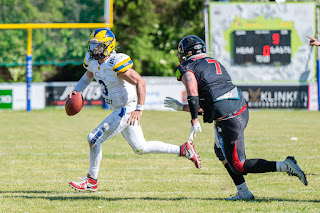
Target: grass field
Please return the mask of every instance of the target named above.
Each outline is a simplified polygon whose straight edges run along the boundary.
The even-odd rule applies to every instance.
[[[103,144],[103,156],[100,168],[98,192],[94,193],[80,193],[73,190],[68,186],[69,181],[76,180],[87,173],[89,166],[89,151],[86,136],[111,112],[95,108],[85,108],[77,116],[67,117],[63,109],[47,109],[42,111],[22,112],[4,111],[0,112],[1,123],[0,134],[0,175],[0,212],[163,212],[320,212],[320,112],[276,110],[250,111],[250,119],[246,132],[246,148],[247,158],[264,158],[270,160],[283,160],[289,155],[294,155],[300,166],[305,172],[310,184],[306,187],[295,177],[290,177],[285,173],[250,174],[246,176],[247,184],[256,197],[255,201],[227,201],[223,199],[235,194],[236,190],[230,178],[222,165],[215,156],[213,148],[213,125],[202,123],[202,133],[198,134],[194,142],[202,160],[202,169],[196,169],[191,161],[168,154],[136,155],[120,134]],[[170,143],[180,145],[187,139],[190,130],[189,121],[190,115],[182,112],[167,112],[145,111],[142,120],[142,126],[146,140],[159,140]],[[292,140],[293,136],[298,140]]]

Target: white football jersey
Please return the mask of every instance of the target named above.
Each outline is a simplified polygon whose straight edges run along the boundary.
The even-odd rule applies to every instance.
[[[96,80],[100,85],[102,90],[102,95],[110,109],[114,109],[126,106],[126,105],[137,100],[136,87],[121,78],[117,77],[117,72],[123,72],[127,70],[133,66],[133,63],[131,59],[128,55],[121,53],[116,53],[115,51],[110,54],[109,58],[100,65],[97,60],[90,59],[90,54],[88,51],[85,57],[83,65],[87,70],[93,73]]]

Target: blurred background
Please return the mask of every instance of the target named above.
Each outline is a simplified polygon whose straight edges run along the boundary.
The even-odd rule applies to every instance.
[[[0,109],[21,110],[41,109],[51,106],[64,106],[66,96],[74,87],[86,70],[81,66],[88,47],[88,39],[94,28],[32,29],[32,76],[29,80],[30,90],[28,94],[27,80],[28,29],[5,29],[5,24],[50,23],[102,23],[106,22],[105,11],[109,11],[113,24],[111,28],[117,39],[117,52],[125,53],[131,57],[134,63],[134,69],[143,76],[147,83],[146,109],[157,110],[165,110],[162,103],[165,96],[170,96],[186,102],[184,86],[175,80],[174,71],[179,63],[176,54],[179,41],[185,36],[190,34],[197,35],[206,42],[208,54],[218,60],[226,67],[236,84],[242,89],[251,108],[285,108],[318,110],[317,50],[309,46],[307,36],[317,37],[318,1],[216,1],[194,0],[120,0],[108,1],[110,8],[105,8],[106,0],[0,0],[0,7],[0,74]],[[107,108],[102,99],[98,84],[92,83],[83,93],[86,105],[100,105]]]

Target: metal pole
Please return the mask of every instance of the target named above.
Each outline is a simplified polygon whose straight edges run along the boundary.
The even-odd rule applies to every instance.
[[[209,49],[209,22],[208,13],[209,1],[207,0],[204,3],[204,23],[205,37],[206,53],[208,57],[210,52]]]
[[[113,9],[113,1],[111,0],[104,0],[104,21],[105,23],[109,23],[113,22],[113,16],[110,15],[114,12],[112,11]]]
[[[320,112],[320,97],[319,99],[320,95],[320,89],[319,91],[320,85],[320,79],[319,81],[320,73],[320,61],[318,58],[317,60],[317,80],[318,94],[318,109]]]
[[[316,52],[317,64],[316,68],[317,72],[316,74],[317,78],[318,96],[318,109],[320,112],[320,66],[319,55],[319,51],[317,47],[315,50]],[[314,37],[318,39],[319,25],[320,24],[319,21],[319,5],[318,0],[317,0],[316,5],[316,30],[315,28],[316,32],[316,37]]]
[[[27,111],[31,111],[31,86],[33,77],[32,64],[32,28],[28,28],[28,39],[27,48],[26,65],[27,63],[26,70],[26,75],[27,99]]]

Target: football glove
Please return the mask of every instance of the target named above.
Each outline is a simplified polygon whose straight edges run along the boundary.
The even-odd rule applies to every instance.
[[[170,97],[166,97],[166,100],[165,98],[164,103],[165,107],[171,108],[177,111],[183,111],[183,104],[181,103],[177,100]]]
[[[189,139],[189,141],[193,141],[194,137],[196,136],[196,132],[201,132],[201,127],[199,122],[196,123],[196,124],[191,127],[191,131],[189,137],[188,141]]]

